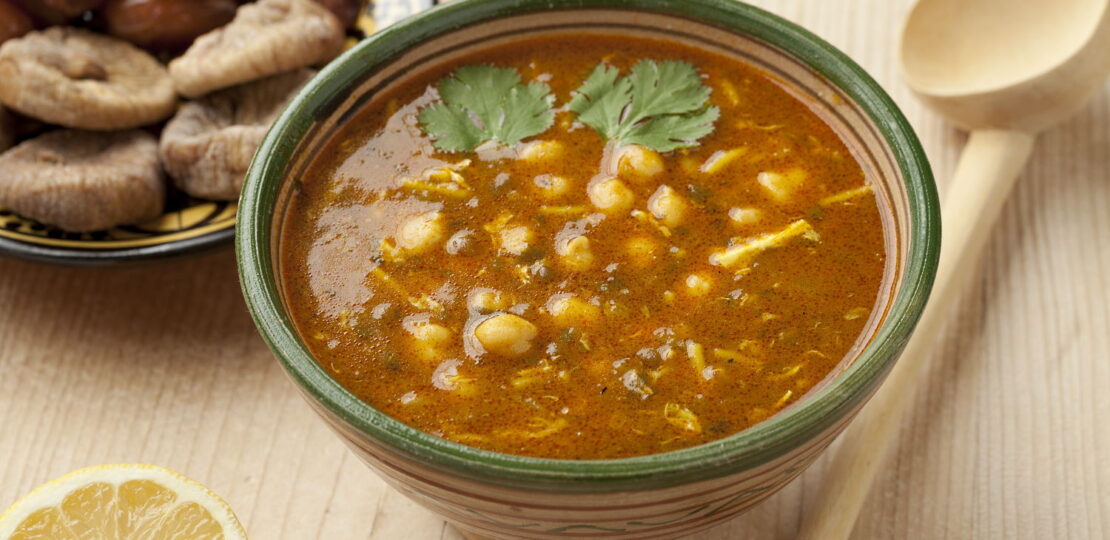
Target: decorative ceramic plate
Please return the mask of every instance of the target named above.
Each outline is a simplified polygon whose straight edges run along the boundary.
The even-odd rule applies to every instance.
[[[63,264],[86,265],[103,265],[182,256],[229,245],[234,236],[237,208],[237,203],[195,199],[173,189],[171,184],[164,214],[149,222],[89,233],[72,233],[25,218],[0,207],[0,253],[27,259]],[[360,18],[354,37],[371,33],[375,27],[383,27],[431,6],[433,0],[376,0],[368,9],[368,14]]]

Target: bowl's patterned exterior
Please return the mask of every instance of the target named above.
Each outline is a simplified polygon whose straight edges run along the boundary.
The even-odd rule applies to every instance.
[[[398,490],[475,535],[500,538],[599,537],[671,538],[729,519],[781,488],[814,460],[872,394],[897,357],[923,308],[935,271],[939,239],[939,206],[928,165],[910,127],[892,102],[860,68],[830,46],[796,26],[757,9],[729,0],[688,0],[678,4],[645,0],[465,0],[446,4],[381,32],[331,65],[300,94],[268,135],[249,173],[241,204],[237,246],[244,294],[264,338],[308,400],[361,457]],[[536,459],[482,451],[422,433],[380,413],[342,388],[313,360],[286,315],[275,266],[276,231],[297,181],[318,148],[358,109],[372,103],[381,90],[431,65],[526,34],[616,32],[682,41],[742,59],[764,71],[802,99],[835,128],[863,166],[884,211],[888,265],[879,306],[856,345],[829,377],[800,401],[758,425],[716,442],[663,454],[614,460],[576,461]]]
[[[851,419],[847,417],[805,444],[762,465],[704,481],[680,484],[658,489],[599,493],[553,493],[493,485],[460,477],[434,469],[402,456],[365,436],[324,409],[317,407],[319,411],[356,454],[396,490],[447,519],[474,539],[485,538],[503,539],[569,537],[675,538],[721,523],[745,511],[783,487],[812,463]]]

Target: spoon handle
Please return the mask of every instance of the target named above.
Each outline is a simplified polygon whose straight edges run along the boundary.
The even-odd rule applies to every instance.
[[[949,319],[949,309],[975,271],[977,261],[1009,191],[1031,152],[1034,139],[1033,134],[1011,131],[984,130],[972,132],[957,166],[942,208],[942,242],[938,269],[930,301],[903,353],[882,386],[841,437],[842,444],[832,457],[814,507],[805,518],[798,538],[802,540],[842,540],[849,537],[874,478],[896,438],[904,417],[903,413],[923,378],[925,361],[936,346],[943,323]]]

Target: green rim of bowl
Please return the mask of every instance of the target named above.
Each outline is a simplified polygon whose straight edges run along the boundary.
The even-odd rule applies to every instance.
[[[909,123],[891,99],[867,73],[839,50],[798,26],[762,10],[730,0],[462,0],[437,7],[374,34],[330,64],[301,91],[268,132],[247,175],[241,201],[236,245],[241,283],[248,307],[265,340],[293,379],[336,417],[399,455],[448,474],[490,484],[548,492],[603,492],[650,489],[721,477],[758,466],[790,452],[844,418],[883,379],[907,341],[925,305],[935,275],[940,243],[939,203],[927,159]],[[315,119],[323,117],[365,73],[424,40],[480,21],[549,9],[610,8],[657,12],[697,20],[769,42],[808,65],[846,93],[870,116],[887,142],[905,178],[910,210],[910,250],[901,288],[892,303],[890,315],[861,356],[838,377],[791,408],[734,435],[702,445],[659,454],[620,459],[572,461],[517,456],[477,449],[421,432],[390,417],[359,400],[326,373],[307,350],[283,308],[276,283],[271,250],[271,220],[287,162]]]

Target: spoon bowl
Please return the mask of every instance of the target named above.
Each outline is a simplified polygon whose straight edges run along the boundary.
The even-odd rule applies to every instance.
[[[1101,86],[1110,67],[1110,9],[1106,0],[926,0],[915,4],[904,25],[899,52],[899,61],[903,77],[919,98],[950,121],[967,129],[1005,129],[1032,132],[1040,131],[1075,114]]]

